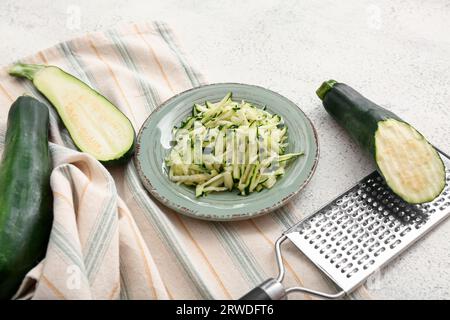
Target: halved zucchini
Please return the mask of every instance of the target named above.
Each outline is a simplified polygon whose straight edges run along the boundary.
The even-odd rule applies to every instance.
[[[331,80],[323,83],[317,91],[318,96],[323,100],[323,104],[328,113],[368,152],[373,156],[379,171],[392,191],[408,203],[423,203],[432,201],[441,193],[445,186],[445,168],[441,158],[435,149],[419,132],[396,115],[372,102],[347,85]]]
[[[393,119],[378,122],[378,128],[375,134],[375,158],[378,166],[387,183],[394,192],[407,202],[412,203],[421,203],[431,201],[439,195],[445,186],[445,169],[443,163],[436,151],[417,130],[404,122]]]
[[[36,88],[50,101],[57,111],[70,134],[76,146],[81,150],[90,154],[103,163],[110,164],[125,161],[134,153],[135,132],[129,119],[115,106],[111,102],[80,80],[57,67],[40,65],[16,64],[8,71],[12,75],[31,79]]]

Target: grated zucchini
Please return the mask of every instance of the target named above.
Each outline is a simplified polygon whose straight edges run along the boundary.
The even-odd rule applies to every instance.
[[[229,93],[217,103],[207,101],[203,104],[193,104],[192,114],[183,121],[179,127],[172,130],[173,137],[172,148],[166,158],[166,165],[169,169],[169,176],[170,180],[177,183],[195,187],[195,193],[197,197],[213,192],[230,191],[236,188],[241,195],[246,195],[266,189],[272,188],[278,178],[284,174],[287,163],[302,155],[302,152],[284,154],[287,147],[287,128],[281,116],[259,108],[245,101],[232,101],[232,94]]]

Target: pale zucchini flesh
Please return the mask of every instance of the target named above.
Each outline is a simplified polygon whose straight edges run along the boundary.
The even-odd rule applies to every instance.
[[[135,133],[132,125],[128,118],[107,99],[76,78],[56,67],[47,66],[34,75],[33,83],[39,91],[43,93],[56,109],[73,140],[79,149],[92,155],[98,160],[104,162],[113,161],[121,158],[131,150],[134,145]]]
[[[389,187],[399,196],[404,200],[410,203],[422,203],[431,201],[437,197],[442,191],[445,186],[445,168],[441,158],[434,148],[427,141],[422,135],[411,126],[404,122],[393,119],[378,122],[378,128],[375,134],[375,159],[381,173],[384,177]]]

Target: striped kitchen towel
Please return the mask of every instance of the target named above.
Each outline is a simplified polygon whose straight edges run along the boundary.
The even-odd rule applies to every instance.
[[[51,183],[54,199],[54,221],[46,257],[24,280],[16,298],[59,299],[235,299],[277,272],[274,256],[274,242],[286,228],[302,218],[302,214],[293,202],[270,214],[251,220],[227,223],[199,221],[176,213],[160,204],[147,193],[140,183],[133,161],[122,166],[106,169],[89,155],[76,151],[70,137],[53,109],[49,105],[51,117],[50,139],[54,169],[51,176]],[[201,75],[191,66],[170,29],[164,23],[141,23],[103,32],[94,33],[57,45],[20,61],[24,62],[56,65],[81,79],[107,97],[127,115],[137,131],[150,113],[165,100],[182,91],[206,83]],[[288,244],[285,251],[287,274],[285,281],[286,286],[305,286],[330,292],[336,290],[308,260]],[[2,151],[8,108],[19,95],[27,93],[48,104],[29,82],[7,76],[8,66],[0,70],[0,149]],[[290,298],[313,299],[307,295],[299,294]],[[363,289],[358,292],[358,296],[366,297]]]

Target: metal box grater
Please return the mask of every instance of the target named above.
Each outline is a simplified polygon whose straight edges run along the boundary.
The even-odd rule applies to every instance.
[[[316,212],[302,220],[282,234],[276,244],[276,251],[280,273],[276,279],[269,279],[242,298],[275,299],[285,298],[289,292],[300,291],[327,298],[339,298],[355,289],[367,279],[370,275],[397,256],[450,214],[450,160],[447,155],[440,153],[446,167],[446,186],[440,196],[432,202],[418,205],[412,205],[405,202],[395,195],[386,185],[383,178],[375,171],[363,179],[356,185]],[[315,291],[310,289],[298,287],[284,289],[281,283],[285,273],[281,255],[281,245],[287,238],[291,241],[322,271],[342,290],[335,294],[328,294]]]

